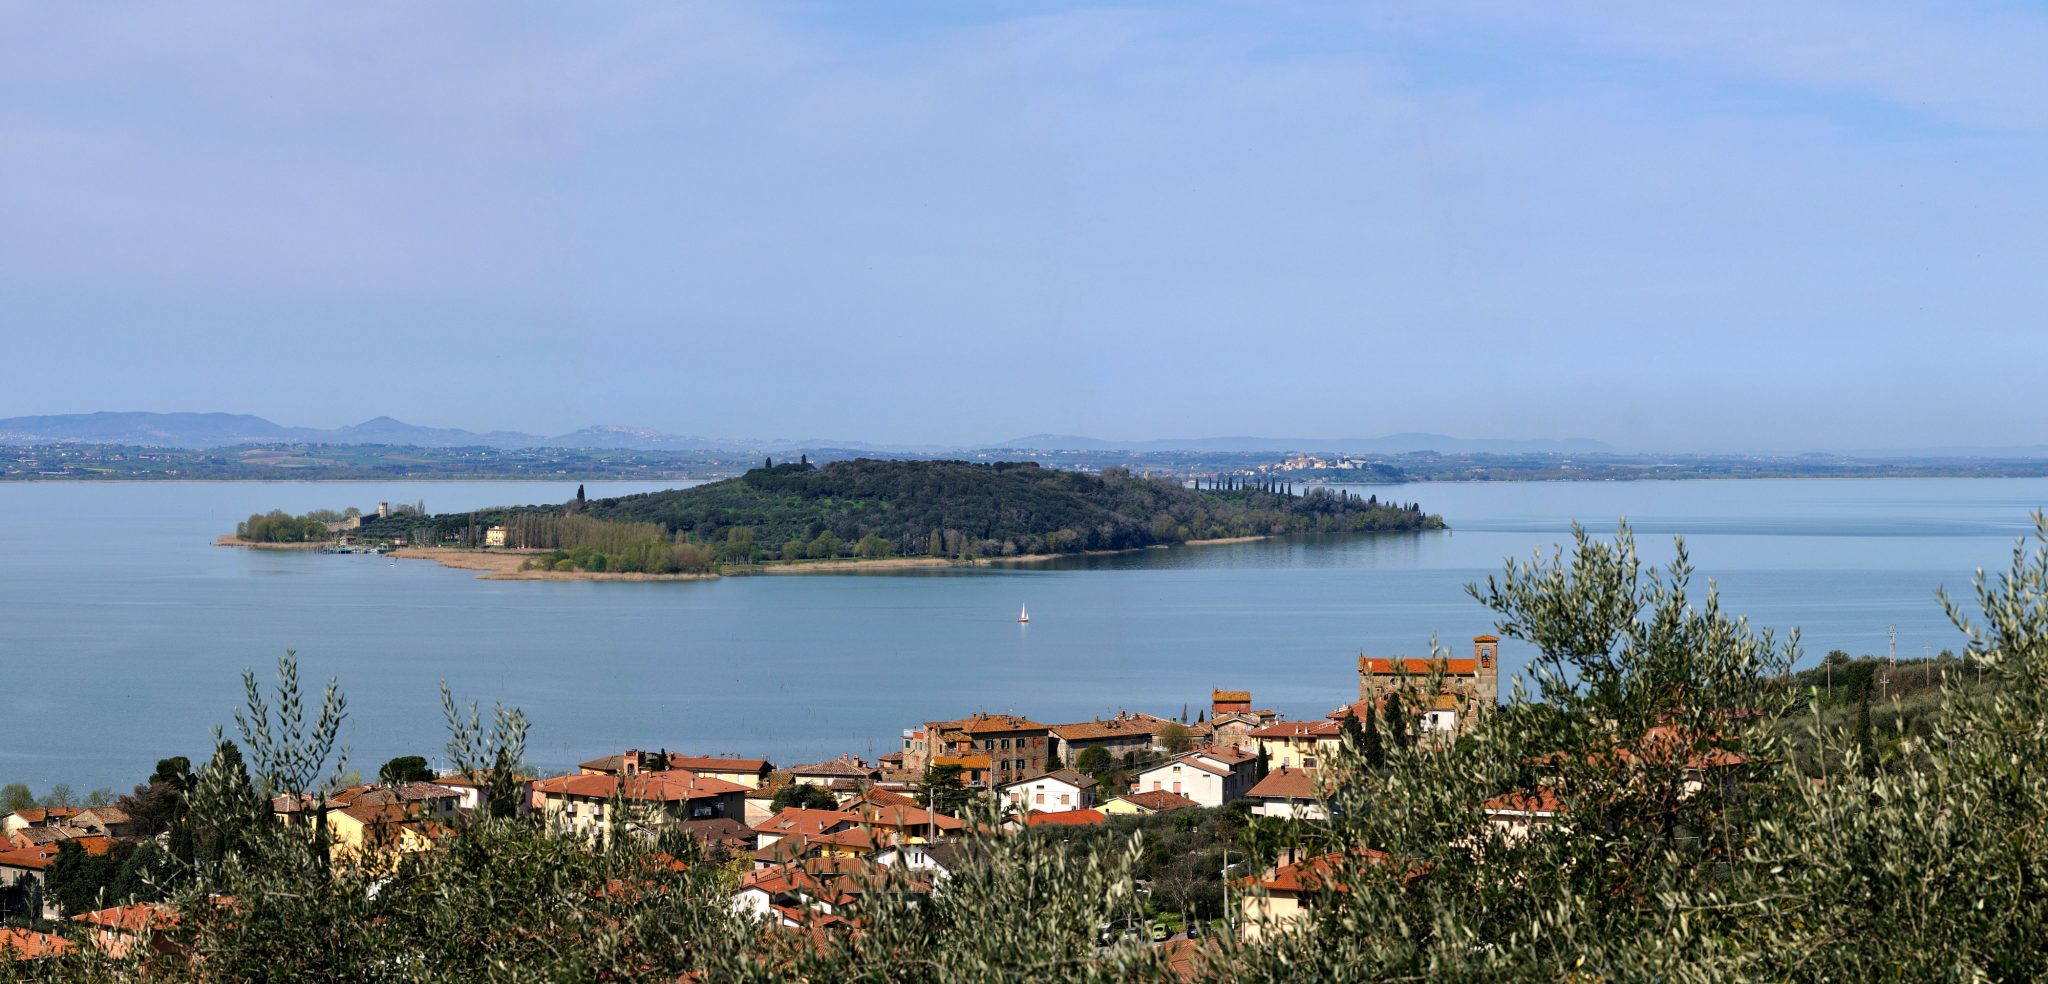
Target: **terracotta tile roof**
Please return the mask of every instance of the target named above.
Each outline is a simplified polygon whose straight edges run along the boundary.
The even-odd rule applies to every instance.
[[[860,803],[848,808],[845,812],[853,816],[856,823],[909,830],[928,829],[935,825],[940,832],[959,831],[965,828],[965,821],[942,814],[938,814],[916,807],[896,805],[877,805],[870,803]]]
[[[1317,775],[1315,770],[1303,769],[1294,769],[1285,766],[1271,771],[1245,794],[1251,798],[1315,799],[1317,793],[1316,786]]]
[[[919,800],[912,796],[878,787],[871,787],[862,791],[848,808],[853,808],[861,804],[870,804],[876,806],[905,806],[916,808],[920,806]]]
[[[817,834],[800,834],[784,837],[754,852],[756,860],[772,863],[788,863],[833,848],[855,851],[865,856],[890,842],[891,838],[869,829],[854,828]]]
[[[73,916],[72,920],[90,924],[109,931],[127,933],[139,933],[147,929],[165,928],[177,925],[179,921],[178,913],[170,906],[159,903],[133,903],[128,905],[108,908]]]
[[[847,756],[843,755],[837,758],[823,762],[793,766],[788,771],[793,775],[856,778],[869,778],[875,774],[876,770]]]
[[[1394,657],[1384,658],[1360,656],[1358,660],[1359,672],[1384,675],[1391,674],[1403,674],[1425,678],[1440,667],[1446,676],[1472,676],[1479,672],[1479,661],[1475,658],[1454,658],[1442,659]]]
[[[1111,719],[1048,726],[1048,731],[1065,741],[1086,741],[1112,738],[1155,737],[1171,721],[1145,714],[1119,716]]]
[[[1107,815],[1098,810],[1084,809],[1050,813],[1033,811],[1026,816],[1026,826],[1063,825],[1099,825],[1107,822]]]
[[[860,879],[874,877],[880,872],[862,858],[808,858],[799,863],[759,868],[744,875],[737,886],[737,891],[759,890],[772,896],[798,894],[838,907],[855,900],[860,893]]]
[[[565,775],[537,781],[533,789],[540,794],[609,799],[616,791],[627,800],[637,802],[677,802],[747,792],[747,787],[726,781],[685,772],[650,772],[622,778],[614,775]]]
[[[79,812],[79,808],[61,807],[43,808],[31,807],[15,811],[12,815],[31,825],[38,825],[72,816]]]
[[[1259,875],[1238,880],[1237,884],[1246,887],[1257,887],[1273,893],[1311,893],[1325,888],[1340,892],[1348,891],[1348,887],[1334,880],[1341,872],[1344,857],[1341,852],[1332,852],[1286,864],[1279,865]],[[1379,850],[1360,848],[1353,853],[1368,864],[1379,865],[1392,861],[1391,856]],[[1420,870],[1409,872],[1410,880],[1419,876]]]
[[[58,850],[54,844],[21,848],[0,853],[0,867],[8,867],[29,870],[44,870],[57,855]]]
[[[124,811],[115,806],[104,806],[84,809],[79,811],[70,819],[74,822],[87,822],[102,826],[123,825],[130,823],[132,818]]]
[[[1341,733],[1341,727],[1338,722],[1326,720],[1313,722],[1278,722],[1255,729],[1250,732],[1251,737],[1266,739],[1311,738],[1317,739],[1338,737]]]
[[[1204,756],[1231,765],[1237,765],[1254,760],[1257,756],[1240,748],[1228,745],[1206,745],[1192,750],[1187,754]]]
[[[1562,803],[1552,788],[1540,787],[1532,792],[1515,792],[1496,797],[1485,802],[1482,807],[1488,813],[1535,815],[1554,815],[1562,810]]]
[[[64,954],[70,951],[73,945],[62,936],[14,927],[0,927],[0,963],[9,960],[31,960]]]
[[[1118,798],[1152,812],[1162,812],[1200,806],[1197,802],[1180,794],[1165,790],[1148,791],[1128,793]]]
[[[84,832],[61,826],[35,826],[17,830],[11,836],[14,842],[22,846],[31,846],[51,844],[79,837]]]
[[[1667,725],[1659,725],[1647,729],[1634,743],[1617,745],[1613,754],[1621,763],[1660,766],[1676,765],[1682,753],[1684,768],[1696,770],[1727,768],[1743,765],[1750,761],[1746,755],[1718,746],[1730,740],[1720,735],[1691,736],[1686,729]],[[1551,752],[1533,759],[1538,764],[1555,764],[1565,758],[1563,752]],[[1588,755],[1588,761],[1595,764],[1605,763],[1607,756],[1605,752]]]
[[[381,824],[404,823],[412,818],[411,812],[403,804],[389,803],[359,803],[333,811],[367,826]]]
[[[1021,731],[1047,731],[1049,726],[1017,715],[1005,714],[977,714],[949,724],[951,729],[970,735],[1005,733]]]
[[[855,818],[852,814],[837,810],[824,810],[786,807],[762,823],[755,825],[752,829],[760,834],[789,836],[821,833],[851,825]]]
[[[688,820],[680,822],[678,826],[706,846],[717,844],[736,849],[751,849],[757,838],[753,830],[740,821],[727,817],[718,818]]]
[[[1061,768],[1004,784],[1001,788],[1006,789],[1050,779],[1084,790],[1096,788],[1099,784],[1095,779],[1070,768]]]

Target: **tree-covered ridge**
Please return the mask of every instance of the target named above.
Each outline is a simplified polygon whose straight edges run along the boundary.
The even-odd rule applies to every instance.
[[[848,545],[872,536],[890,542],[894,553],[986,556],[1126,549],[1201,539],[1268,534],[1434,529],[1445,524],[1414,505],[1399,505],[1316,489],[1300,495],[1277,483],[1194,490],[1174,481],[1137,477],[1115,467],[1098,475],[1044,468],[1035,464],[855,459],[816,467],[806,463],[763,466],[736,478],[693,488],[589,501],[582,514],[605,520],[656,523],[704,542],[727,542],[735,530],[748,530],[752,543],[768,546],[815,541],[825,533]]]

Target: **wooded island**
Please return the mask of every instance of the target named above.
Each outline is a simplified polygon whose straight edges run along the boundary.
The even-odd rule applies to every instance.
[[[528,569],[606,573],[670,574],[711,571],[734,565],[787,564],[843,559],[961,561],[1113,551],[1208,540],[1308,533],[1406,531],[1445,528],[1442,518],[1408,505],[1316,486],[1303,493],[1280,481],[1225,480],[1194,488],[1179,480],[1133,476],[1126,468],[1108,468],[1097,474],[1049,469],[1033,463],[853,459],[826,464],[766,462],[738,477],[690,488],[603,499],[576,497],[563,504],[508,507],[453,514],[365,516],[351,537],[433,547],[490,548],[533,552]]]

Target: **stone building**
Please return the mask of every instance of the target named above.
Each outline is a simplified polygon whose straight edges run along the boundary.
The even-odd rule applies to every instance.
[[[1389,693],[1403,692],[1406,711],[1421,717],[1421,730],[1427,733],[1454,734],[1466,728],[1475,718],[1498,706],[1498,636],[1482,635],[1474,637],[1474,657],[1437,659],[1359,657],[1360,700],[1382,708]],[[1439,671],[1442,677],[1435,693],[1418,694]]]

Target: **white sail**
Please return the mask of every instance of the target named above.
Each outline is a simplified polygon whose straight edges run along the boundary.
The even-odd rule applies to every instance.
[[[1026,606],[1020,605],[1020,614],[1018,620],[1020,622],[1029,622],[1028,609]]]

